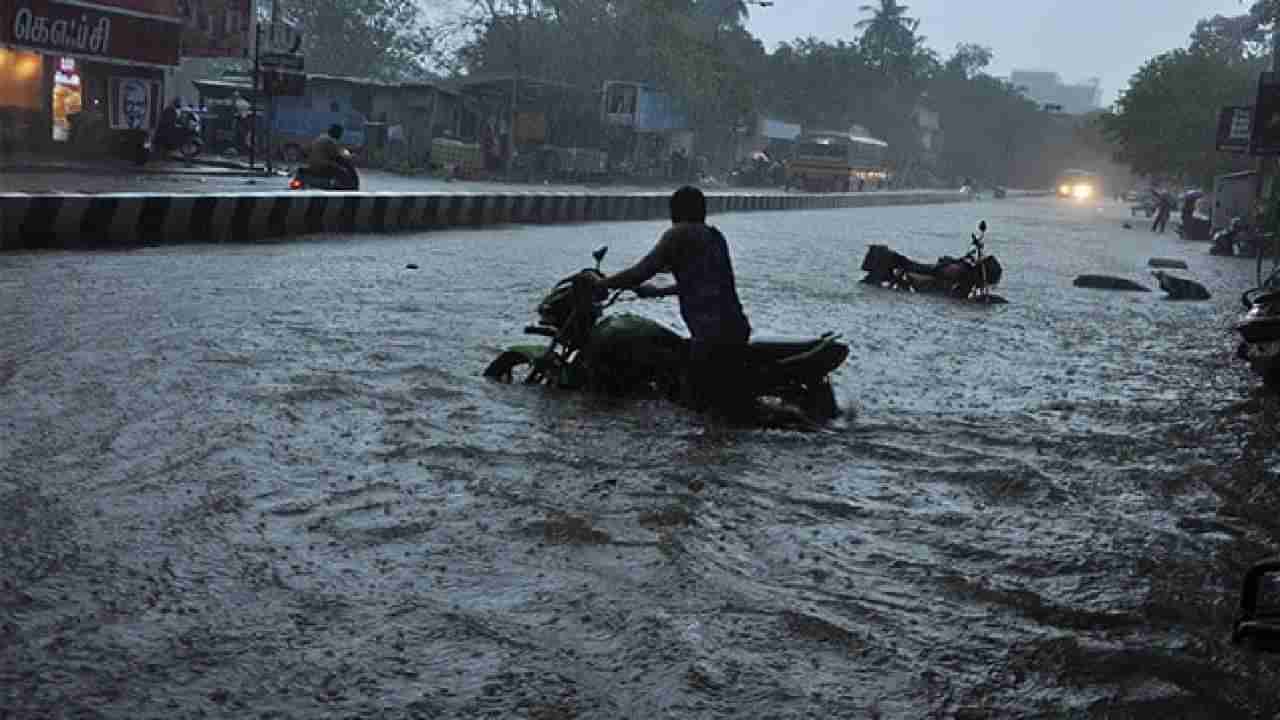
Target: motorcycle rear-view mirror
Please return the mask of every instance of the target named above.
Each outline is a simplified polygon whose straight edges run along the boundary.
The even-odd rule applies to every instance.
[[[592,256],[596,263],[597,271],[608,251],[608,246],[602,246],[592,253]]]

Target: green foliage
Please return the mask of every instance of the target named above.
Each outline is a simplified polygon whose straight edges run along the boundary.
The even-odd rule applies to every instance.
[[[1198,23],[1189,48],[1170,51],[1148,61],[1135,75],[1113,109],[1101,119],[1107,135],[1121,145],[1121,158],[1142,174],[1173,177],[1208,184],[1214,175],[1239,168],[1240,158],[1215,152],[1215,138],[1218,113],[1222,106],[1252,104],[1258,73],[1266,67],[1256,48],[1256,40],[1247,17],[1241,18],[1217,17]]]
[[[961,44],[942,67],[929,86],[930,103],[942,110],[942,123],[945,137],[941,161],[942,169],[948,176],[976,178],[988,182],[1020,186],[1043,186],[1055,171],[1044,152],[1050,129],[1048,116],[1008,83],[982,73],[992,57],[991,51],[983,46]]]
[[[924,39],[916,34],[920,21],[906,16],[907,6],[897,4],[895,0],[882,0],[879,6],[863,5],[859,11],[870,13],[871,17],[858,22],[855,27],[864,32],[858,42],[867,60],[883,74],[894,76],[910,75],[916,68],[917,57]]]
[[[710,142],[712,150],[725,151],[735,126],[745,121],[757,104],[756,72],[766,58],[763,46],[742,27],[747,5],[735,0],[613,0],[547,0],[535,6],[522,0],[502,0],[500,4],[521,3],[521,13],[494,12],[492,6],[501,0],[479,0],[481,12],[473,14],[474,39],[460,51],[461,66],[470,72],[519,70],[524,75],[561,82],[585,89],[599,89],[608,80],[625,80],[650,83],[685,99],[701,142]]]
[[[902,172],[916,165],[923,154],[914,117],[922,105],[940,114],[944,138],[936,169],[943,176],[997,183],[1043,185],[1068,163],[1090,164],[1117,154],[1141,173],[1180,174],[1202,178],[1233,164],[1212,151],[1217,109],[1221,105],[1249,103],[1264,49],[1259,27],[1280,17],[1280,0],[1257,2],[1249,16],[1207,18],[1196,25],[1189,48],[1160,55],[1141,69],[1112,113],[1084,120],[1050,116],[1008,84],[985,74],[993,53],[982,45],[962,44],[944,61],[929,50],[908,7],[891,0],[865,5],[853,39],[830,42],[801,38],[768,51],[743,26],[749,4],[740,0],[464,0],[472,6],[471,39],[456,56],[459,69],[470,71],[513,71],[596,91],[608,80],[638,81],[664,88],[687,101],[702,153],[727,155],[735,127],[764,112],[812,128],[844,129],[861,124],[890,143],[890,163]]]
[[[302,30],[307,70],[312,72],[396,80],[420,74],[423,70],[423,61],[432,46],[430,35],[420,21],[421,10],[415,0],[280,0],[282,16],[298,24]]]

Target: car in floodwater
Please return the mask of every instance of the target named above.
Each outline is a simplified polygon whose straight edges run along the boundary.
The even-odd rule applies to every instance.
[[[1094,173],[1086,170],[1068,169],[1059,174],[1056,184],[1057,196],[1061,198],[1082,201],[1091,199],[1100,196],[1102,187],[1101,177]]]

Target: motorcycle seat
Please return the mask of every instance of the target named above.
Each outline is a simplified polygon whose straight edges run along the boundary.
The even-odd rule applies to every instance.
[[[769,359],[778,360],[808,352],[819,346],[830,336],[817,337],[755,336],[750,339],[748,346],[751,353],[758,356],[763,355]]]

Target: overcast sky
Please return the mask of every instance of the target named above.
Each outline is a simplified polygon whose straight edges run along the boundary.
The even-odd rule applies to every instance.
[[[908,15],[921,20],[919,32],[927,38],[925,43],[945,58],[961,41],[989,46],[995,54],[990,74],[1007,76],[1011,69],[1039,69],[1057,71],[1067,83],[1082,82],[1094,77],[1101,78],[1104,105],[1111,103],[1128,84],[1129,77],[1149,58],[1176,47],[1185,47],[1197,20],[1217,14],[1243,14],[1252,3],[1235,0],[964,0],[901,0],[909,9]],[[857,11],[861,5],[880,4],[872,0],[775,0],[771,8],[752,6],[748,27],[771,51],[778,42],[811,35],[825,40],[848,39],[855,35],[854,24],[865,15]]]

